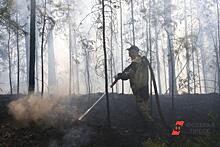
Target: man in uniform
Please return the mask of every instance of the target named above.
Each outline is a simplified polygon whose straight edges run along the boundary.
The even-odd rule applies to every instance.
[[[130,57],[132,61],[132,62],[127,68],[126,67],[122,73],[118,73],[115,77],[115,79],[120,80],[118,79],[125,80],[130,80],[130,84],[134,97],[135,95],[136,104],[142,115],[146,121],[152,121],[152,119],[148,112],[147,101],[148,103],[149,95],[149,91],[148,80],[149,82],[148,64],[149,64],[146,58],[147,57],[141,56],[139,54],[139,49],[138,47],[134,45],[127,49]]]

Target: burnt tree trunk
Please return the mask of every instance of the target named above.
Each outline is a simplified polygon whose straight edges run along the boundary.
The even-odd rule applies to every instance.
[[[102,0],[102,9],[103,25],[103,45],[104,59],[105,79],[105,86],[106,100],[107,104],[106,102],[107,106],[106,104],[107,110],[107,115],[108,127],[112,126],[111,125],[110,116],[109,99],[108,86],[108,75],[107,60],[107,54],[106,49],[105,34],[105,5],[104,0]]]
[[[36,12],[36,4],[35,0],[31,0],[31,12],[30,29],[30,52],[29,69],[29,82],[28,93],[29,95],[33,93],[34,93],[35,87],[35,19],[36,15],[35,10]]]

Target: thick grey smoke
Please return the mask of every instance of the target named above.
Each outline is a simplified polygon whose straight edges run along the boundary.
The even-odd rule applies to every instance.
[[[76,106],[72,106],[69,104],[70,100],[69,98],[63,97],[43,97],[43,98],[35,96],[29,96],[31,97],[26,97],[13,101],[8,105],[10,113],[14,116],[16,120],[26,123],[32,122],[39,123],[46,123],[50,125],[56,125],[60,123],[64,123],[66,122],[70,123],[71,121],[76,119],[78,115],[77,112],[77,108]]]

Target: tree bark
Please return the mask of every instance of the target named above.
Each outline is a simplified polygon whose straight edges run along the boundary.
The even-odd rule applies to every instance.
[[[187,30],[188,32],[187,21],[187,17],[186,4],[186,0],[184,0],[184,13],[185,27],[185,41],[184,43],[186,51],[186,56],[187,68],[186,66],[187,74],[187,90],[189,94],[190,92],[190,75],[189,60],[189,46],[188,39],[188,35]]]
[[[218,50],[218,43],[217,42],[218,38],[216,35],[216,41],[213,36],[212,34],[212,38],[214,46],[214,51],[216,55],[216,69],[215,76],[215,80],[216,82],[218,78],[217,77],[219,69],[219,65],[218,62],[219,64]],[[214,84],[214,93],[215,93],[217,88],[218,84],[217,85],[215,81]]]
[[[165,51],[163,50],[165,50],[162,45],[163,59],[163,64],[164,74],[164,78],[165,88],[167,92],[167,73],[166,68],[165,55]],[[163,43],[164,42],[160,43],[163,44]]]
[[[205,67],[206,63],[205,52],[203,42],[204,44],[204,40],[203,36],[205,35],[203,31],[203,30],[202,28],[201,41],[201,45],[202,43],[201,48],[201,52],[200,50],[201,55],[202,69],[203,76],[204,82],[204,92],[207,93],[207,80],[206,69],[206,65]]]
[[[28,33],[23,34],[25,35],[25,41],[26,55],[26,78],[27,88],[29,84],[29,66],[30,60],[29,62],[30,56],[30,34]]]
[[[133,39],[132,37],[133,43],[134,46],[135,44],[135,29],[134,18],[133,5],[133,0],[131,0],[131,9],[132,23],[132,31]]]
[[[155,32],[154,36],[155,34],[155,48],[156,54],[157,68],[158,85],[159,90],[159,94],[162,94],[161,85],[160,70],[160,65],[159,56],[158,41],[158,33],[159,35],[158,30],[158,19],[157,14],[154,13],[153,15],[154,17],[155,27],[154,32],[155,30],[154,34]],[[156,4],[155,0],[153,0],[153,5],[156,6]],[[157,7],[154,7],[155,10]],[[156,11],[157,13],[157,10]]]
[[[30,60],[29,67],[29,82],[28,93],[29,95],[34,93],[35,87],[35,21],[36,13],[35,15],[36,8],[36,4],[35,0],[31,0],[31,12],[30,29],[30,58],[29,62]]]
[[[56,88],[56,72],[55,68],[56,64],[55,62],[54,51],[53,36],[53,28],[49,30],[48,35],[48,87],[50,92],[52,91],[53,93],[55,86]]]
[[[9,68],[9,79],[10,93],[11,95],[13,93],[12,88],[12,77],[11,62],[11,53],[10,46],[11,34],[10,27],[10,23],[9,21],[8,30],[8,41],[7,45],[8,49],[8,62],[9,66],[8,64]]]
[[[36,67],[35,69],[36,77],[36,92],[39,93],[39,49],[38,51],[40,43],[39,42],[39,32],[40,31],[36,30],[36,49],[35,56],[36,62],[35,60],[36,64],[35,68]]]
[[[42,32],[42,36],[40,37],[42,37],[41,42],[41,74],[42,78],[41,83],[41,96],[43,96],[44,90],[44,37],[45,33],[46,19],[46,0],[45,0],[44,5],[45,8],[44,9],[43,24]]]
[[[84,48],[85,52],[86,67],[86,76],[87,80],[86,78],[87,84],[87,91],[90,96],[91,93],[91,82],[90,78],[89,65],[90,62],[89,57],[90,56],[88,50],[87,52],[87,48]]]
[[[68,3],[68,17],[69,21],[68,19],[69,23],[69,95],[73,94],[72,93],[72,28],[71,17],[69,5],[70,5],[69,0]]]
[[[26,61],[26,80],[27,90],[29,86],[29,64],[30,60],[29,62],[30,56],[30,23],[29,19],[30,17],[29,13],[31,13],[29,9],[30,5],[31,5],[31,1],[27,0],[29,1],[26,1],[26,13],[28,14],[25,14],[26,19],[26,23],[25,21],[26,25],[24,27],[25,33],[24,31],[25,45]]]
[[[111,13],[110,20],[111,18],[110,25],[110,51],[111,55],[110,58],[111,56],[110,61],[110,82],[113,83],[113,13],[112,8],[113,10],[112,4],[112,0],[110,0],[110,4],[111,8],[110,7],[111,11]],[[114,91],[114,87],[112,87],[112,94]]]
[[[218,30],[217,28],[218,34],[218,46],[219,44],[218,48],[218,52],[217,56],[219,59],[220,55],[220,21],[219,14],[220,16],[219,11],[219,9],[218,0],[217,1],[217,6],[216,4],[217,12],[217,17],[218,21],[217,19],[218,26]],[[218,90],[220,94],[220,64],[219,66],[220,63],[219,62],[215,64],[219,65],[218,66]]]
[[[122,0],[120,0],[120,36],[121,50],[121,71],[125,70],[124,69],[124,62],[123,59],[124,61],[123,56],[124,56],[123,53],[124,49],[123,48],[123,26],[122,11]],[[124,82],[122,79],[122,94],[124,94]]]
[[[54,54],[54,38],[53,34],[55,23],[56,22],[52,19],[51,18],[50,27],[48,31],[48,42],[47,46],[48,50],[48,86],[49,92],[54,92],[55,88],[57,84],[56,83],[56,70],[55,66],[56,66]],[[49,12],[48,13],[51,17],[51,6],[49,6],[48,9]]]
[[[193,17],[192,10],[192,0],[190,0],[190,10],[191,16],[190,14],[191,22],[191,37],[192,49],[191,47],[192,60],[193,68],[192,66],[193,70],[193,76],[192,74],[193,83],[194,95],[196,92],[196,84],[195,80],[196,82],[195,75],[195,50],[194,41],[193,37],[194,39],[193,32],[193,22],[192,15]]]
[[[199,87],[200,95],[202,93],[201,84],[201,78],[200,73],[200,69],[199,62],[200,64],[199,60],[199,56],[198,58],[199,54],[197,49],[196,54],[197,59],[196,57],[197,67],[198,65],[197,70],[199,81]]]
[[[174,98],[173,100],[174,94],[178,93],[177,92],[176,86],[175,73],[175,62],[173,50],[173,31],[172,27],[171,10],[171,0],[164,0],[165,8],[165,22],[167,23],[165,27],[166,28],[167,38],[168,57],[168,62],[169,84],[169,94],[173,95],[172,96],[172,107],[174,104]]]
[[[148,14],[149,12],[148,23],[148,41],[149,45],[150,59],[150,66],[152,66],[152,43],[151,32],[152,34],[151,29],[151,14],[152,16],[151,11],[151,0],[149,0],[149,9]],[[150,82],[149,90],[150,94],[150,109],[151,107],[150,112],[151,116],[153,113],[153,106],[152,91],[153,93],[152,89],[153,91],[152,84],[152,76],[150,76],[150,79],[148,78]]]
[[[19,82],[20,78],[20,58],[19,43],[19,29],[17,26],[16,33],[16,38],[17,52],[17,94],[19,94],[19,90],[20,86],[19,87],[20,81]],[[16,13],[16,23],[19,24],[18,19],[18,10]]]
[[[110,129],[111,125],[110,114],[109,101],[108,86],[108,75],[107,58],[106,48],[105,35],[105,5],[104,0],[102,0],[102,9],[103,25],[103,45],[104,59],[105,79],[105,88],[107,107],[106,105],[107,109],[107,116],[108,126]]]
[[[78,56],[77,41],[76,30],[74,30],[74,40],[75,50],[75,54],[74,52],[76,63],[75,61],[76,65],[76,81],[77,91],[76,89],[78,95],[80,92],[79,76],[79,69]]]

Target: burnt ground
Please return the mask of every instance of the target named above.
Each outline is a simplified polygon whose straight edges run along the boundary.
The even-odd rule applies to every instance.
[[[111,128],[108,127],[107,119],[106,102],[105,98],[98,103],[97,105],[81,123],[70,123],[72,119],[63,120],[61,119],[57,125],[48,125],[46,122],[40,123],[33,122],[25,123],[15,120],[9,111],[8,105],[12,100],[20,99],[15,95],[0,95],[0,147],[53,147],[81,147],[128,147],[151,146],[158,146],[162,144],[165,146],[179,146],[184,143],[190,146],[220,146],[220,132],[218,128],[220,127],[220,98],[219,94],[209,94],[179,95],[174,97],[174,111],[172,111],[172,101],[171,97],[166,95],[160,96],[161,105],[165,120],[170,127],[174,127],[175,122],[178,120],[184,120],[185,122],[184,126],[181,130],[180,136],[171,136],[172,129],[166,130],[161,123],[157,110],[154,96],[149,103],[149,107],[152,107],[152,115],[154,119],[154,123],[146,123],[138,112],[135,103],[134,97],[132,95],[110,94],[110,108]],[[103,94],[99,93],[98,94],[94,94],[77,97],[76,96],[68,101],[68,105],[65,107],[77,107],[77,109],[72,109],[72,111],[77,111],[78,116],[84,112],[96,101],[98,97]]]

